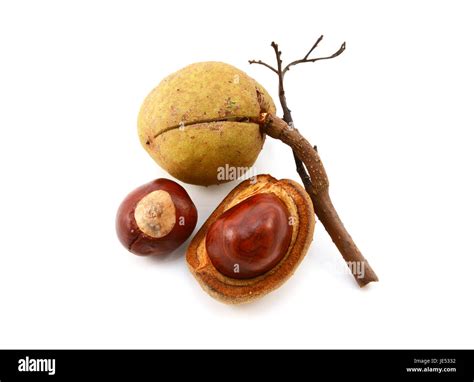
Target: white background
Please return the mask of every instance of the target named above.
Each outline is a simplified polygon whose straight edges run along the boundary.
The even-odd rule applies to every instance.
[[[0,347],[5,348],[143,348],[180,347],[448,348],[474,347],[472,291],[474,287],[473,215],[473,151],[474,27],[470,1],[327,1],[253,1],[249,2],[179,1],[17,1],[0,2],[0,235]],[[250,73],[276,97],[277,78],[264,67],[247,65],[251,57],[273,62],[272,39],[280,43],[284,61],[302,57],[320,34],[326,35],[316,54],[329,55],[347,40],[347,51],[335,60],[302,65],[291,70],[286,77],[288,101],[298,128],[312,142],[316,142],[330,177],[332,198],[351,234],[380,277],[380,283],[360,290],[345,269],[341,258],[321,224],[317,225],[314,243],[296,274],[279,290],[251,305],[234,307],[220,304],[203,292],[188,271],[183,256],[186,246],[166,260],[135,257],[121,247],[115,235],[114,220],[117,207],[128,192],[153,178],[167,176],[140,147],[136,132],[136,117],[143,98],[164,76],[190,63],[207,60],[225,61]],[[269,138],[257,162],[257,172],[298,179],[289,149]],[[216,187],[185,186],[199,209],[199,226],[235,183]]]

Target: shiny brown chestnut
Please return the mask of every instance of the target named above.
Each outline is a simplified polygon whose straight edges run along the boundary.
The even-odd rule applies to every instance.
[[[175,182],[167,179],[161,178],[143,185],[131,192],[124,200],[119,207],[116,218],[116,232],[121,243],[131,252],[137,255],[167,255],[183,244],[193,231],[197,222],[197,209],[184,188]]]
[[[225,303],[236,304],[249,302],[263,296],[281,286],[295,271],[307,252],[313,237],[315,222],[312,202],[304,188],[294,181],[286,179],[278,180],[268,175],[259,175],[239,184],[220,204],[193,238],[186,253],[186,259],[190,270],[205,291],[215,298]]]
[[[248,279],[264,274],[276,266],[286,253],[291,241],[292,227],[288,210],[281,200],[274,193],[259,193],[246,199],[223,213],[210,227],[206,236],[206,250],[212,263],[219,272],[229,277],[239,279]]]

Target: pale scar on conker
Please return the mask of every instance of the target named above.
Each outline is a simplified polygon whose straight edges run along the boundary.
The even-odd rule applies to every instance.
[[[175,182],[167,179],[157,179],[132,191],[124,200],[119,207],[116,218],[116,229],[119,240],[129,251],[137,255],[167,255],[183,244],[193,231],[197,222],[197,209],[185,189]]]
[[[261,297],[282,285],[294,272],[306,254],[313,238],[315,222],[312,202],[305,190],[296,182],[284,179],[278,180],[268,175],[258,175],[256,179],[243,181],[223,200],[194,237],[187,250],[186,259],[190,270],[205,291],[218,300],[232,304],[246,303]]]
[[[158,164],[174,177],[186,183],[205,185],[221,183],[231,179],[219,179],[218,174],[219,168],[226,166],[237,168],[247,168],[253,165],[263,146],[265,137],[256,121],[262,112],[276,113],[275,106],[267,91],[258,83],[242,71],[230,65],[219,62],[202,62],[190,65],[168,76],[146,97],[141,108],[138,119],[138,134],[143,147]]]

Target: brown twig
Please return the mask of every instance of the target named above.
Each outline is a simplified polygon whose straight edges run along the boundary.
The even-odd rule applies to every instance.
[[[252,64],[257,64],[262,65],[266,67],[271,70],[277,74],[278,74],[278,71],[270,65],[260,60],[249,60],[249,63]]]
[[[340,47],[336,52],[329,56],[321,57],[310,59],[308,57],[312,52],[318,45],[319,43],[323,38],[322,34],[320,37],[309,51],[305,56],[304,58],[297,60],[294,61],[287,65],[283,70],[283,76],[285,75],[287,71],[289,71],[291,66],[294,66],[303,63],[308,63],[315,62],[323,60],[335,58],[336,57],[343,53],[346,47],[346,46],[345,42],[342,43]]]
[[[373,281],[378,281],[377,276],[359,250],[340,219],[333,205],[328,192],[329,186],[327,175],[319,155],[305,138],[301,135],[297,129],[291,127],[283,120],[274,115],[264,113],[261,117],[260,123],[267,135],[279,140],[292,147],[297,157],[301,159],[309,173],[310,179],[310,186],[305,187],[312,200],[315,211],[318,217],[330,235],[345,260],[350,268],[357,282],[361,287]]]
[[[281,55],[281,51],[279,51],[278,45],[273,41],[271,45],[275,52],[277,63],[277,68],[276,72],[278,76],[279,82],[279,97],[280,103],[282,107],[283,113],[283,119],[289,126],[293,127],[293,121],[291,111],[287,105],[286,96],[284,88],[284,80],[283,75]],[[299,159],[294,150],[292,150],[294,159],[296,166],[296,170],[303,182],[305,188],[311,186],[311,182],[310,178],[305,169],[303,162]],[[317,44],[317,42],[310,51],[307,55],[308,56]],[[260,61],[261,65],[265,64]],[[251,60],[249,63],[253,63]],[[318,41],[320,41],[321,37]]]
[[[292,148],[297,171],[306,189],[312,200],[316,214],[324,226],[350,268],[357,282],[361,287],[373,281],[378,281],[377,276],[359,250],[340,219],[333,205],[328,193],[329,183],[325,170],[315,146],[311,146],[308,142],[294,127],[291,111],[288,107],[284,87],[284,76],[291,66],[307,62],[315,62],[320,60],[334,58],[341,54],[346,48],[345,42],[335,53],[330,56],[310,59],[309,57],[322,40],[324,36],[320,36],[303,58],[292,62],[282,69],[281,51],[274,41],[271,45],[275,52],[277,63],[277,69],[259,60],[249,60],[250,64],[255,63],[265,66],[275,72],[279,79],[279,97],[283,112],[283,121],[275,116],[264,113],[260,122],[269,136],[281,140]],[[357,265],[358,272],[354,270]]]

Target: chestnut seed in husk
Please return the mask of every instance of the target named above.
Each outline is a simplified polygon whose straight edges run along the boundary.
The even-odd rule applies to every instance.
[[[116,218],[116,230],[118,238],[125,248],[137,255],[167,255],[183,244],[193,231],[197,222],[197,210],[191,199],[183,187],[173,181],[162,178],[153,181],[141,186],[130,193],[121,204],[118,210]]]
[[[215,221],[208,230],[206,237],[206,250],[211,261],[218,271],[230,278],[247,279],[259,276],[269,271],[284,257],[290,244],[292,233],[292,227],[289,213],[287,208],[281,200],[273,193],[259,193],[246,199],[228,210]]]
[[[211,215],[193,238],[186,252],[186,261],[191,272],[205,291],[213,297],[222,302],[232,304],[246,303],[261,297],[281,286],[295,271],[307,252],[313,238],[315,222],[312,201],[303,187],[294,181],[286,179],[278,180],[268,175],[259,175],[251,179],[244,181],[231,191]]]

